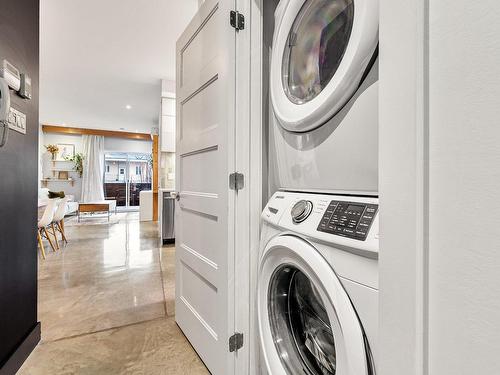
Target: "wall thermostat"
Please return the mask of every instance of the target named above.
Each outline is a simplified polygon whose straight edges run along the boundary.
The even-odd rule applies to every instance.
[[[21,76],[19,70],[13,65],[4,59],[0,66],[0,77],[4,78],[7,82],[9,86],[16,91],[20,90],[21,84]]]
[[[24,73],[21,73],[20,77],[21,79],[20,84],[19,95],[24,98],[29,99],[33,98],[32,97],[32,82],[30,77]]]

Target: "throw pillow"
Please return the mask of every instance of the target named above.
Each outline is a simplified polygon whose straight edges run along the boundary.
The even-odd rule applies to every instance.
[[[49,191],[48,193],[49,199],[60,198],[64,198],[65,196],[65,195],[64,191],[57,192]]]

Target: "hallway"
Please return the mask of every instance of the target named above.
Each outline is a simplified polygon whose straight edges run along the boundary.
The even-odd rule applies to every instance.
[[[69,244],[56,253],[48,252],[47,261],[39,261],[39,319],[42,323],[42,342],[32,354],[18,373],[23,374],[207,374],[208,372],[174,321],[175,277],[174,265],[175,249],[172,245],[161,247],[155,222],[139,223],[138,213],[120,213],[112,216],[111,223],[97,218],[82,219],[82,224],[78,224],[75,217],[68,219],[66,225]]]

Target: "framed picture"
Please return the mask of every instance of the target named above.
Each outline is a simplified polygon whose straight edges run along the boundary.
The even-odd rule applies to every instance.
[[[73,144],[57,144],[57,146],[59,150],[57,154],[56,159],[58,161],[64,161],[69,157],[71,157],[75,155],[75,145]]]
[[[63,180],[67,180],[69,179],[69,175],[68,171],[59,171],[58,175],[58,179]]]

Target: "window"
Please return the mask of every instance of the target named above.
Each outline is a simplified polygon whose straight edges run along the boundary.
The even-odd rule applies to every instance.
[[[108,164],[106,167],[106,172],[109,173],[110,171],[110,167]]]
[[[124,175],[125,171],[125,169],[124,168],[120,168],[119,170],[119,174],[122,175]]]
[[[140,168],[141,167],[137,166],[135,168],[135,173],[136,175],[140,175]]]

